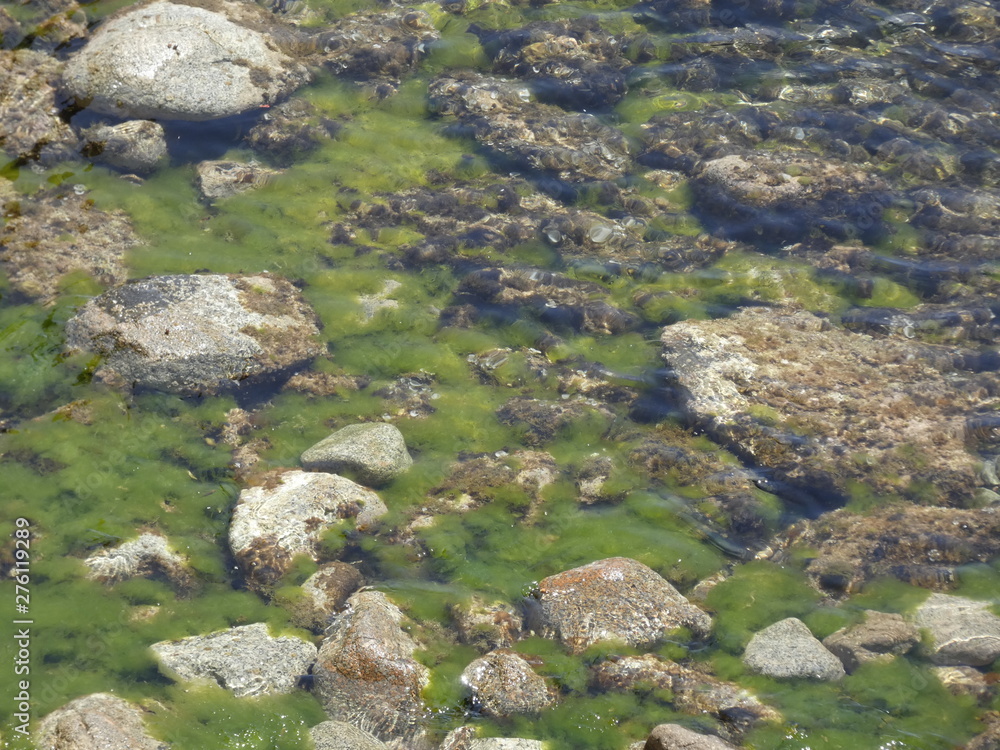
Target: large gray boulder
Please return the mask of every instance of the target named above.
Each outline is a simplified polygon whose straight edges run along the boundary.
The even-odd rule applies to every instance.
[[[544,637],[556,638],[576,654],[598,641],[611,639],[622,640],[633,646],[649,645],[657,641],[670,631],[681,627],[688,628],[697,637],[706,637],[711,629],[710,616],[692,604],[667,581],[654,571],[636,560],[618,557],[601,560],[547,578],[541,581],[533,596],[536,601],[531,603],[531,628]]]
[[[769,626],[755,634],[745,649],[743,661],[750,671],[776,678],[805,678],[832,681],[842,678],[845,674],[844,667],[836,656],[824,647],[803,622],[795,618],[787,618]]]
[[[412,465],[412,460],[407,450],[403,436],[395,426],[387,423],[364,423],[351,425],[338,430],[303,453],[301,459],[303,467],[309,470],[336,473],[346,473],[371,486],[382,486],[404,472]]]
[[[380,592],[364,591],[351,596],[345,612],[336,618],[330,626],[313,669],[315,691],[330,718],[360,725],[383,742],[399,741],[408,747],[423,747],[425,709],[420,693],[428,683],[428,670],[414,658],[416,643],[402,630],[403,613]]]
[[[223,0],[203,0],[196,6],[158,0],[129,8],[104,22],[83,48],[69,59],[63,78],[67,92],[92,111],[128,118],[207,120],[234,115],[271,104],[295,90],[308,80],[308,71],[276,47],[266,31],[277,23],[260,7]]]
[[[527,714],[536,713],[554,702],[553,692],[547,686],[544,679],[534,672],[526,660],[512,651],[505,649],[498,649],[470,663],[462,673],[461,682],[471,690],[473,704],[486,715],[500,717],[516,714]]]
[[[160,662],[161,670],[171,678],[182,680],[207,681],[218,684],[240,697],[291,692],[295,687],[299,676],[306,674],[315,659],[317,650],[313,644],[294,637],[271,637],[265,623],[256,623],[206,635],[194,636],[176,641],[167,641],[154,644],[151,648]]]
[[[377,494],[343,477],[332,474],[303,472],[295,470],[268,475],[264,484],[242,490],[233,514],[229,535],[230,547],[246,576],[251,587],[260,590],[276,582],[290,567],[294,556],[302,554],[318,561],[323,555],[319,546],[323,535],[339,525],[346,527],[347,522],[353,519],[355,528],[365,529],[388,510]]]
[[[141,709],[125,700],[106,693],[97,693],[78,698],[57,709],[42,719],[36,738],[36,745],[39,750],[168,750],[169,745],[149,737],[143,723],[143,713]]]
[[[318,333],[316,317],[293,285],[283,278],[266,275],[180,275],[151,277],[121,285],[88,302],[67,324],[67,347],[72,350],[93,350],[105,357],[96,375],[114,385],[189,394],[211,394],[239,387],[244,381],[262,383],[280,380],[304,365],[322,351],[315,340]]]
[[[930,640],[926,647],[927,656],[933,663],[941,665],[972,666],[987,666],[1000,657],[1000,618],[988,610],[990,602],[943,594],[933,594],[915,611],[914,620],[916,626],[929,632]]]

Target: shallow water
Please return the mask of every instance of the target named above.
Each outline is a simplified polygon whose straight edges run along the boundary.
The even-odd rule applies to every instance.
[[[329,357],[316,362],[316,370],[371,380],[367,388],[320,397],[285,390],[192,399],[151,393],[123,395],[91,380],[94,360],[63,354],[64,322],[101,287],[83,276],[68,279],[51,308],[24,301],[0,278],[0,462],[3,481],[0,531],[10,536],[19,517],[31,523],[31,713],[36,720],[78,695],[108,690],[146,707],[150,730],[176,748],[306,748],[308,728],[325,718],[309,692],[252,701],[235,699],[221,689],[175,684],[158,674],[149,644],[262,620],[278,632],[294,632],[289,605],[315,565],[298,565],[269,604],[243,588],[226,544],[228,518],[240,488],[218,434],[227,411],[239,405],[255,411],[255,433],[270,441],[260,468],[297,466],[301,452],[341,425],[385,416],[400,427],[416,460],[412,470],[380,493],[392,513],[378,533],[326,540],[405,610],[433,678],[426,695],[437,736],[467,721],[481,725],[485,734],[549,739],[555,748],[622,748],[668,720],[698,728],[703,720],[677,713],[660,692],[599,693],[589,687],[586,667],[606,654],[631,652],[616,645],[594,647],[579,658],[538,637],[517,645],[563,693],[559,704],[538,717],[499,722],[467,714],[458,675],[476,654],[447,636],[451,607],[473,597],[517,603],[534,581],[578,565],[617,555],[639,559],[685,590],[736,561],[745,549],[698,521],[691,512],[709,491],[674,471],[652,479],[630,457],[646,436],[673,430],[678,444],[738,469],[740,460],[704,437],[685,431],[660,375],[658,327],[684,319],[723,316],[741,304],[792,303],[835,316],[858,306],[910,308],[930,297],[925,283],[888,261],[928,242],[926,233],[885,212],[886,230],[862,246],[888,260],[871,272],[866,293],[786,253],[767,236],[692,272],[615,273],[598,260],[565,263],[542,239],[503,252],[467,249],[472,260],[538,267],[602,285],[609,299],[640,318],[635,331],[609,336],[582,332],[527,311],[487,310],[473,328],[442,327],[439,311],[454,303],[461,272],[454,266],[407,267],[397,260],[420,233],[406,225],[358,238],[371,252],[330,242],[330,225],[347,219],[353,202],[415,187],[477,179],[511,167],[427,111],[426,86],[438,72],[490,67],[469,25],[498,29],[592,14],[612,33],[646,33],[656,54],[631,72],[629,95],[600,116],[633,139],[656,113],[736,110],[767,88],[817,86],[851,79],[860,59],[875,65],[893,39],[845,47],[855,62],[798,60],[793,43],[776,62],[737,58],[717,68],[711,88],[677,75],[681,32],[631,3],[598,1],[525,7],[491,3],[457,17],[426,5],[443,37],[393,97],[373,102],[349,82],[323,76],[297,94],[343,126],[336,138],[300,158],[261,189],[207,206],[196,194],[194,164],[204,158],[255,159],[241,141],[250,120],[169,127],[171,164],[137,186],[97,163],[7,164],[2,169],[24,201],[52,185],[85,191],[98,208],[125,210],[145,244],[129,254],[130,277],[172,273],[269,271],[298,281],[321,320]],[[975,735],[984,707],[945,692],[925,662],[905,660],[865,667],[836,685],[789,683],[746,674],[739,657],[752,632],[788,615],[802,618],[819,638],[857,620],[865,608],[906,612],[927,593],[897,581],[876,582],[838,607],[823,603],[795,564],[743,563],[706,600],[717,621],[710,643],[664,642],[658,654],[709,662],[718,676],[740,683],[780,710],[787,722],[753,731],[748,740],[754,748],[949,748]],[[418,533],[417,546],[393,543],[394,533],[446,480],[459,454],[509,455],[526,446],[525,430],[500,423],[495,411],[514,395],[556,400],[575,395],[552,375],[538,379],[523,358],[548,333],[561,339],[544,353],[553,364],[591,361],[644,392],[636,407],[578,421],[544,445],[562,470],[537,503],[518,487],[481,488],[482,508],[448,516]],[[166,583],[136,579],[110,588],[84,579],[83,557],[149,529],[160,531],[187,557],[199,580],[191,595],[179,599]],[[652,228],[666,236],[740,233],[700,209],[686,184],[665,189],[646,180],[647,165],[622,180],[668,207]],[[579,506],[574,472],[596,453],[616,467],[606,489],[615,501]],[[431,410],[409,412],[375,394],[381,387],[414,374],[430,375]],[[957,593],[996,598],[1000,569],[983,564],[959,571]],[[1,582],[0,673],[11,678],[14,583]],[[364,322],[358,295],[378,292],[387,278],[399,281],[398,306]],[[774,533],[806,510],[758,490],[767,528]],[[934,136],[915,130],[915,138],[952,157],[969,150],[975,135]],[[486,380],[474,371],[468,358],[503,346],[517,350]],[[19,737],[7,694],[0,696],[0,733],[11,748],[31,747]],[[613,210],[593,194],[526,175],[598,213]],[[711,30],[728,32],[748,4],[713,4]],[[309,5],[332,21],[366,4],[349,0]],[[966,84],[975,91],[998,89],[995,71],[984,65]],[[861,510],[885,501],[860,486],[849,504]],[[92,22],[128,3],[100,2],[85,7]],[[837,19],[836,9],[822,4],[796,18]],[[72,402],[87,414],[81,421],[60,408]],[[906,10],[898,3],[880,8],[883,15]],[[0,563],[9,568],[9,544]]]

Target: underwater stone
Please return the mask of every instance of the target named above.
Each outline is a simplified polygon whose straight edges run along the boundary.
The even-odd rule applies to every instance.
[[[106,357],[96,375],[114,385],[197,395],[236,389],[244,380],[251,384],[280,381],[321,353],[316,340],[318,330],[315,316],[292,283],[275,276],[178,275],[149,277],[114,288],[90,302],[67,323],[67,347],[71,350],[92,350]]]
[[[276,25],[271,15],[256,6],[217,0],[202,3],[209,8],[158,1],[128,8],[103,23],[81,50],[72,56],[65,67],[64,84],[70,94],[93,111],[125,118],[173,119],[203,121],[234,115],[276,102],[309,80],[307,70],[278,49],[265,32]]]
[[[167,676],[179,680],[207,681],[232,691],[236,697],[242,697],[291,692],[296,686],[299,676],[307,673],[316,656],[317,650],[314,645],[298,638],[285,636],[277,638],[270,636],[266,623],[255,623],[210,634],[153,644],[151,648],[159,661],[161,669]]]
[[[84,155],[127,171],[142,173],[151,172],[164,163],[167,155],[167,144],[164,130],[161,124],[146,120],[133,120],[115,125],[97,125],[87,129],[81,135],[84,142]]]
[[[901,615],[874,611],[868,611],[864,622],[837,631],[821,641],[825,647],[841,660],[847,673],[851,675],[861,664],[871,661],[888,661],[895,657],[909,652],[919,643],[919,634],[915,628],[904,620]]]
[[[170,745],[149,737],[143,724],[143,711],[138,707],[118,697],[105,693],[96,693],[78,698],[55,710],[42,719],[36,739],[38,750],[169,750]]]
[[[526,660],[512,651],[505,649],[497,649],[470,663],[462,672],[461,682],[471,690],[473,705],[485,715],[496,717],[536,713],[554,702],[554,696],[541,676],[537,675]]]
[[[806,625],[796,618],[786,618],[756,633],[751,639],[743,655],[743,662],[750,671],[776,678],[803,678],[833,681],[842,678],[845,672],[840,660],[816,639]]]
[[[654,728],[643,746],[643,750],[736,750],[734,746],[715,736],[699,734],[676,724],[663,724]]]
[[[580,653],[593,644],[603,640],[622,640],[632,646],[641,646],[655,643],[670,631],[682,627],[690,630],[696,638],[707,637],[711,629],[711,620],[708,614],[693,605],[667,581],[654,571],[636,560],[618,557],[598,561],[543,579],[530,602],[529,624],[540,636],[557,639],[574,653]]]
[[[295,556],[303,554],[316,561],[323,555],[319,544],[325,532],[354,518],[353,528],[364,530],[388,510],[377,494],[343,477],[333,474],[293,470],[263,475],[263,486],[253,486],[242,491],[233,513],[229,534],[230,546],[252,589],[262,590],[275,583],[290,567]]]
[[[39,160],[46,164],[61,159],[71,158],[77,147],[78,139],[71,129],[60,117],[54,85],[62,71],[62,64],[53,58],[38,52],[23,50],[0,50],[0,146],[10,157]]]
[[[202,161],[197,164],[198,186],[201,193],[207,200],[216,200],[226,198],[264,186],[275,176],[282,173],[278,170],[271,169],[258,165],[227,161]]]
[[[415,750],[426,746],[424,723],[427,715],[420,694],[429,682],[428,670],[413,657],[417,644],[402,630],[403,613],[379,591],[364,591],[355,594],[349,599],[344,613],[336,617],[328,629],[312,672],[315,678],[314,690],[331,719],[359,724],[385,742],[396,740]]]
[[[364,579],[354,565],[335,561],[322,566],[302,584],[302,592],[306,601],[291,605],[295,622],[315,632],[321,632],[325,629],[334,613],[341,609],[350,595],[363,585]]]
[[[387,746],[367,732],[347,722],[335,721],[325,721],[311,728],[310,735],[316,750],[387,750]]]
[[[934,663],[940,665],[971,666],[987,666],[1000,657],[1000,618],[989,610],[990,602],[943,594],[933,594],[915,611],[914,625],[929,632],[930,642],[924,646],[927,657]]]
[[[156,534],[146,533],[111,550],[103,550],[89,557],[84,561],[90,569],[88,577],[107,583],[115,583],[135,577],[163,578],[179,589],[186,589],[191,583],[191,574],[182,558],[168,547],[166,539]]]
[[[311,471],[322,471],[334,473],[349,473],[368,485],[379,486],[386,484],[405,472],[413,463],[407,450],[403,436],[394,425],[383,423],[365,423],[347,426],[335,432],[303,453],[301,459],[303,467]]]

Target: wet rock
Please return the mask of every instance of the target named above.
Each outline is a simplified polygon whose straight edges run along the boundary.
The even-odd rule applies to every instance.
[[[325,721],[311,728],[310,735],[316,750],[387,750],[387,745],[362,729],[346,722],[336,721]]]
[[[15,199],[5,202],[8,218],[0,233],[0,263],[17,293],[47,305],[53,303],[72,276],[81,273],[88,275],[104,286],[119,284],[127,278],[125,253],[141,244],[124,212],[106,212],[96,208],[92,200],[71,190],[59,189],[43,192],[32,199]]]
[[[452,607],[451,612],[460,641],[484,653],[498,649],[511,648],[520,637],[523,629],[523,620],[519,612],[509,605],[499,602],[488,604],[477,597],[466,603]]]
[[[847,674],[851,674],[862,664],[873,661],[890,661],[896,656],[908,653],[919,643],[919,634],[915,628],[904,620],[901,615],[874,611],[868,611],[863,622],[837,631],[823,640],[823,645],[841,661]]]
[[[247,135],[245,141],[254,151],[266,153],[269,157],[283,165],[289,165],[321,144],[334,138],[342,127],[340,123],[318,114],[315,106],[303,99],[295,98],[276,106],[267,109]]]
[[[270,169],[254,163],[244,163],[225,161],[202,161],[197,164],[196,168],[199,190],[204,198],[211,201],[226,198],[258,188],[267,184],[276,176],[282,173],[278,170]]]
[[[354,565],[335,561],[322,566],[303,583],[301,588],[304,600],[295,602],[289,606],[293,613],[295,623],[314,632],[322,632],[336,613],[342,610],[348,598],[364,584],[364,578]]]
[[[894,308],[856,308],[841,314],[841,324],[849,330],[872,334],[937,341],[958,341],[972,340],[992,343],[1000,339],[1000,322],[992,310],[984,306],[925,304],[904,311]]]
[[[698,665],[688,666],[664,660],[651,654],[640,656],[614,657],[597,665],[593,670],[593,684],[600,689],[628,691],[657,689],[669,691],[672,696],[671,702],[675,710],[697,716],[711,715],[720,722],[715,729],[725,739],[738,742],[747,731],[761,722],[776,721],[781,718],[778,712],[735,684],[726,682],[698,669]]]
[[[96,375],[115,385],[188,394],[210,394],[239,387],[242,382],[265,384],[286,378],[318,354],[316,317],[293,285],[278,276],[190,275],[152,277],[118,286],[88,303],[67,325],[67,346],[71,349],[96,351],[105,358]]]
[[[6,49],[11,49],[29,42],[32,51],[50,54],[87,35],[88,27],[86,13],[75,0],[28,0],[17,7],[18,29],[11,29],[9,38],[5,35],[2,46]]]
[[[631,64],[623,54],[627,39],[622,35],[613,36],[603,30],[594,16],[579,19],[535,22],[517,29],[492,31],[473,26],[469,32],[475,33],[492,60],[496,72],[527,79],[541,100],[576,110],[609,108],[622,99],[627,91],[626,74]]]
[[[588,457],[576,475],[577,501],[584,505],[623,499],[624,492],[609,493],[605,486],[615,470],[614,462],[608,457],[594,454]]]
[[[0,147],[11,158],[38,161],[47,164],[58,160],[71,158],[77,150],[78,140],[72,130],[58,115],[60,108],[55,86],[62,71],[62,64],[53,58],[43,54],[27,50],[0,50]]]
[[[192,583],[192,575],[184,559],[169,547],[165,538],[156,534],[146,533],[133,540],[126,542],[111,550],[104,550],[88,557],[85,562],[90,569],[88,576],[104,583],[114,584],[135,577],[142,577],[166,580],[177,589],[186,590]]]
[[[96,125],[84,130],[81,134],[84,155],[129,172],[146,173],[153,171],[165,162],[167,154],[167,145],[164,130],[160,124],[147,120],[132,120],[115,125]]]
[[[932,668],[932,671],[941,683],[952,695],[961,696],[969,696],[975,699],[980,706],[988,705],[996,695],[996,687],[982,671],[969,666],[940,666]]]
[[[322,471],[334,473],[346,473],[371,486],[382,486],[403,474],[413,463],[407,450],[403,436],[394,425],[383,423],[360,423],[341,428],[303,453],[301,459],[303,467],[311,471]]]
[[[373,395],[385,400],[393,410],[382,416],[384,420],[393,416],[407,417],[412,419],[426,417],[437,411],[434,403],[440,396],[436,388],[436,375],[422,370],[418,372],[406,373],[388,384],[374,391]]]
[[[463,128],[482,145],[529,168],[537,169],[569,182],[585,180],[612,180],[622,175],[630,166],[629,148],[625,136],[590,114],[569,114],[554,106],[532,102],[530,92],[523,85],[473,74],[440,77],[432,82],[429,91],[432,108],[439,114],[456,116]]]
[[[676,724],[663,724],[654,728],[643,746],[643,750],[735,750],[734,746],[717,737],[697,733]]]
[[[1000,746],[1000,715],[996,712],[991,712],[982,718],[987,727],[986,729],[971,740],[964,746],[964,750],[997,750]]]
[[[777,483],[765,488],[803,505],[836,502],[845,494],[845,481],[860,481],[878,492],[912,494],[927,502],[962,504],[977,485],[976,460],[965,446],[965,417],[992,406],[995,399],[984,379],[954,370],[955,350],[910,342],[883,339],[832,329],[828,321],[808,313],[780,309],[744,308],[725,320],[688,322],[667,327],[663,332],[664,356],[684,411],[693,423],[749,461],[769,469]]]
[[[554,691],[547,686],[545,680],[534,672],[526,660],[511,650],[501,649],[491,652],[469,664],[462,673],[461,681],[471,692],[472,705],[487,716],[504,717],[516,714],[535,714],[554,702]]]
[[[526,444],[533,446],[541,445],[554,439],[558,433],[569,428],[575,423],[590,417],[608,424],[613,417],[604,407],[594,402],[568,400],[564,401],[548,401],[518,397],[510,400],[498,410],[497,416],[501,423],[520,427],[525,430],[523,439]]]
[[[471,740],[468,745],[468,750],[543,750],[546,744],[537,740],[532,740],[521,738],[482,738]]]
[[[362,295],[358,297],[362,310],[362,317],[366,322],[374,319],[382,309],[399,309],[399,302],[390,296],[403,285],[398,281],[393,279],[386,279],[381,290],[373,294]]]
[[[295,555],[304,554],[314,560],[322,559],[321,538],[333,528],[365,530],[388,510],[377,494],[343,477],[333,474],[291,470],[262,476],[263,485],[243,489],[234,511],[229,533],[230,547],[252,588],[263,590],[278,581],[289,568]]]
[[[743,655],[744,663],[750,671],[776,678],[802,678],[832,681],[842,678],[845,672],[840,660],[824,647],[822,643],[813,636],[806,625],[796,618],[786,618],[756,633],[751,639]]]
[[[957,567],[973,563],[985,563],[1000,554],[1000,513],[993,507],[974,510],[923,507],[905,503],[879,508],[866,514],[857,514],[843,509],[827,513],[814,521],[796,524],[785,533],[788,554],[795,554],[801,550],[809,550],[805,571],[815,585],[830,594],[840,596],[861,590],[866,582],[879,577],[892,576],[911,584],[936,590],[948,589],[957,582]],[[777,559],[785,559],[782,551]]]
[[[299,676],[306,674],[316,657],[317,650],[314,645],[298,638],[286,636],[275,638],[270,635],[266,623],[256,623],[210,634],[153,644],[151,648],[160,663],[161,670],[173,679],[212,682],[232,692],[237,698],[291,692],[296,686]]]
[[[916,626],[928,632],[930,640],[926,645],[926,655],[933,663],[941,665],[975,666],[989,665],[1000,656],[1000,618],[989,610],[990,602],[973,600],[968,598],[934,593],[915,611],[913,621]]]
[[[93,111],[125,118],[209,120],[238,114],[272,104],[308,81],[307,70],[281,51],[268,39],[268,31],[278,23],[264,10],[252,4],[238,4],[222,0],[205,2],[199,7],[157,0],[140,6],[132,6],[103,22],[85,46],[68,60],[63,82],[68,93]]]
[[[106,693],[96,693],[75,699],[44,717],[39,726],[36,743],[39,750],[167,750],[171,746],[148,736],[143,723],[143,710],[127,701]]]
[[[346,611],[335,619],[329,628],[313,670],[314,690],[330,718],[365,727],[376,737],[386,742],[398,740],[410,747],[421,747],[425,744],[423,724],[426,715],[420,693],[428,683],[428,670],[414,659],[415,643],[402,629],[403,613],[380,592],[366,591],[354,594],[349,600]]]
[[[532,596],[529,624],[540,636],[557,639],[574,653],[580,653],[594,643],[604,640],[621,640],[632,646],[648,645],[656,642],[668,632],[678,628],[687,628],[698,638],[706,637],[711,629],[711,620],[707,614],[687,601],[672,585],[651,569],[635,560],[620,557],[602,560],[549,577],[541,581]]]

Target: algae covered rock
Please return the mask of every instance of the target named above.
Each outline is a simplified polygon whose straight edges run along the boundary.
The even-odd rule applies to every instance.
[[[394,425],[383,423],[365,423],[347,426],[335,432],[303,453],[301,459],[303,467],[309,470],[336,473],[346,473],[371,486],[380,486],[388,483],[406,471],[413,463],[407,450],[403,436]]]
[[[471,698],[474,706],[488,716],[503,717],[515,714],[535,714],[555,701],[553,694],[542,677],[535,673],[526,659],[507,649],[497,649],[470,663],[462,673],[461,682],[471,690]]]
[[[806,625],[796,618],[786,618],[756,633],[748,644],[744,653],[743,660],[749,670],[772,677],[781,678],[803,678],[833,681],[842,678],[845,672],[840,660],[816,639]]]
[[[165,673],[175,679],[207,681],[218,684],[239,697],[291,692],[296,686],[299,676],[306,674],[316,655],[316,646],[300,639],[286,636],[275,638],[270,635],[266,623],[256,623],[206,635],[194,636],[180,640],[160,642],[151,647]]]
[[[700,734],[677,724],[662,724],[654,728],[643,746],[643,750],[735,750],[735,746],[715,736]]]
[[[322,558],[321,541],[325,533],[338,526],[347,530],[350,519],[354,528],[365,529],[388,510],[377,494],[339,475],[292,470],[265,475],[262,485],[250,487],[242,491],[233,513],[229,534],[230,547],[252,588],[263,590],[278,581],[291,566],[294,557],[301,554],[316,560]]]
[[[895,657],[910,652],[919,642],[919,634],[915,628],[904,620],[901,615],[874,611],[868,611],[864,622],[837,631],[823,640],[823,645],[841,660],[847,673],[850,674],[863,664],[872,661],[888,661]]]
[[[42,719],[36,738],[36,744],[39,750],[168,750],[171,745],[151,738],[147,733],[143,723],[143,710],[121,698],[105,693],[95,693],[78,698],[55,710]]]
[[[417,644],[402,630],[403,613],[380,592],[364,591],[351,596],[344,613],[338,616],[329,627],[313,670],[315,691],[328,715],[334,720],[347,721],[364,727],[381,741],[401,741],[408,747],[424,747],[426,717],[421,692],[428,683],[428,670],[413,657]]]
[[[355,566],[341,562],[335,561],[323,565],[302,584],[303,601],[293,604],[294,621],[304,627],[320,633],[324,630],[335,613],[343,608],[349,596],[363,585],[364,579]]]
[[[170,548],[165,538],[156,534],[146,533],[133,540],[126,542],[111,550],[104,550],[88,557],[85,562],[90,569],[88,576],[106,583],[115,583],[135,577],[163,578],[179,589],[185,589],[191,585],[192,575],[184,559]]]
[[[227,161],[204,161],[197,164],[198,186],[201,193],[208,200],[222,199],[258,188],[266,184],[281,172],[252,163],[243,163]]]
[[[540,636],[557,639],[574,653],[580,653],[593,644],[603,640],[621,640],[632,646],[648,645],[656,642],[670,631],[679,628],[687,628],[697,637],[706,637],[711,629],[711,620],[708,614],[692,604],[667,581],[654,571],[636,560],[618,557],[601,560],[543,579],[532,596],[529,624]]]
[[[206,120],[235,115],[276,102],[309,80],[306,70],[277,48],[266,32],[277,24],[261,7],[219,0],[196,6],[157,0],[128,8],[103,23],[83,48],[69,59],[63,79],[68,93],[94,111],[124,118]]]
[[[990,602],[973,600],[969,598],[936,593],[931,595],[914,613],[914,625],[928,632],[930,639],[926,646],[926,654],[933,663],[941,665],[976,666],[987,666],[1000,657],[1000,618],[989,610]]]
[[[67,347],[72,350],[93,350],[105,357],[96,375],[114,385],[187,394],[211,394],[240,387],[241,383],[267,383],[282,380],[320,353],[316,338],[318,331],[315,315],[292,284],[276,276],[177,275],[151,277],[121,285],[90,301],[67,325]]]

